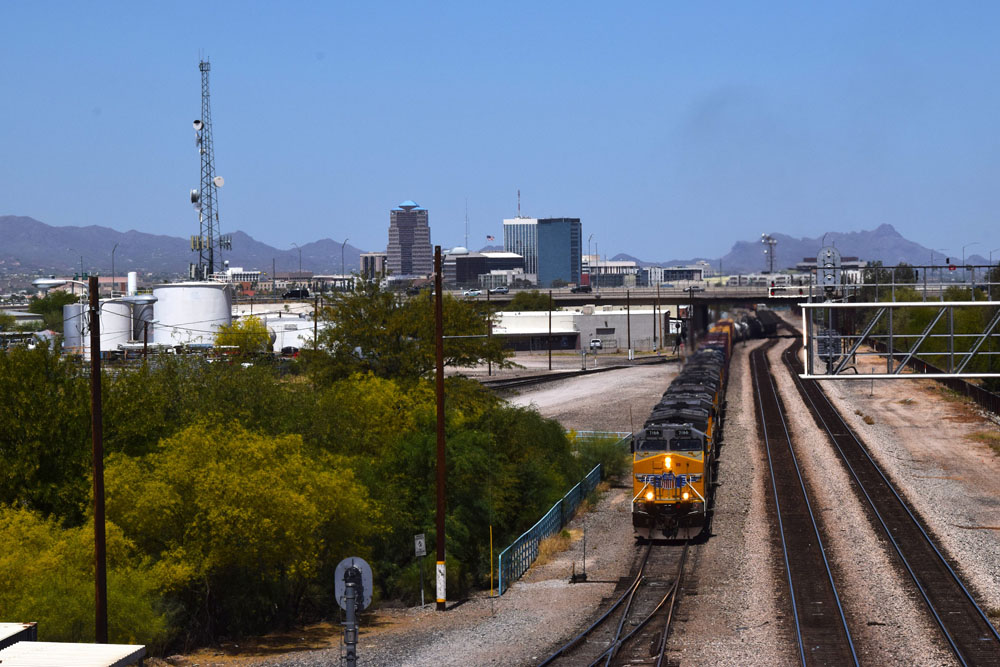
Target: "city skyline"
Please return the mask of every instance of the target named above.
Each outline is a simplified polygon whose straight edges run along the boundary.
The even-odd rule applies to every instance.
[[[199,176],[191,122],[200,112],[198,59],[211,60],[213,120],[222,232],[240,230],[280,248],[318,238],[350,238],[359,248],[380,249],[385,209],[410,196],[435,212],[436,244],[459,245],[468,207],[472,248],[502,234],[502,221],[519,213],[539,218],[581,214],[607,257],[641,248],[649,258],[721,256],[734,240],[765,232],[809,237],[826,228],[850,232],[892,224],[909,238],[955,254],[972,241],[984,253],[1000,244],[993,218],[1000,207],[994,122],[1000,93],[981,83],[1000,61],[993,30],[1000,8],[852,2],[817,8],[783,2],[765,7],[638,4],[628,11],[590,3],[538,6],[527,3],[440,8],[393,3],[337,7],[303,4],[280,8],[215,2],[193,19],[185,8],[111,3],[91,7],[60,1],[45,7],[8,4],[0,8],[0,57],[19,65],[0,72],[0,86],[11,92],[7,123],[0,126],[0,215],[26,215],[56,225],[98,225],[180,236],[196,235],[199,224],[187,198]],[[384,39],[391,34],[424,34],[416,52],[408,39]]]

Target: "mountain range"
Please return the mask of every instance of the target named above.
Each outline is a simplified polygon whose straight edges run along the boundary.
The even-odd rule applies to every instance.
[[[122,232],[102,226],[51,226],[29,217],[0,215],[0,273],[41,273],[61,274],[81,272],[110,275],[113,267],[118,276],[132,270],[165,277],[186,275],[188,264],[198,259],[191,250],[189,239],[134,231]],[[301,270],[321,274],[340,273],[342,260],[344,271],[359,270],[361,250],[349,244],[342,248],[341,243],[328,238],[304,244],[298,248],[278,249],[254,239],[244,232],[232,232],[232,251],[216,252],[217,261],[228,260],[231,266],[254,270],[285,272]]]
[[[0,274],[36,275],[93,272],[109,275],[112,270],[112,252],[114,248],[114,271],[119,275],[132,270],[159,277],[179,277],[186,274],[186,268],[195,258],[189,239],[134,231],[122,232],[102,226],[52,226],[29,217],[8,215],[0,217]],[[911,264],[944,263],[942,254],[905,238],[892,225],[884,224],[873,230],[846,233],[832,232],[813,238],[799,238],[775,232],[775,270],[791,267],[806,257],[814,257],[823,244],[836,246],[843,256],[853,256],[869,261],[880,260],[887,265],[902,262]],[[328,238],[304,244],[297,248],[277,249],[238,231],[232,233],[232,251],[225,251],[221,256],[232,265],[269,273],[303,270],[321,274],[341,272],[341,243]],[[758,240],[736,242],[728,253],[720,258],[699,257],[664,261],[644,260],[624,253],[613,256],[613,260],[632,260],[642,265],[676,266],[707,260],[716,271],[720,265],[725,273],[747,273],[767,270],[765,246]],[[359,270],[361,249],[348,244],[343,249],[343,268],[347,271]],[[974,254],[966,258],[967,264],[986,264],[988,259]],[[960,263],[962,257],[951,257],[952,263]]]
[[[946,258],[941,252],[935,251],[905,238],[891,224],[883,224],[873,230],[846,233],[832,232],[813,238],[796,238],[782,233],[771,233],[772,238],[776,239],[774,267],[775,271],[791,267],[807,257],[815,257],[823,244],[835,246],[843,257],[856,257],[868,261],[881,261],[886,265],[895,265],[903,262],[914,265],[939,264],[943,264]],[[612,260],[634,260],[642,265],[683,266],[699,261],[708,261],[717,272],[720,266],[725,274],[768,271],[767,257],[763,250],[767,247],[759,240],[737,241],[729,252],[720,258],[697,257],[689,259],[673,259],[663,262],[642,260],[626,254],[615,255]],[[966,257],[966,264],[987,264],[987,258],[974,254]],[[951,263],[961,264],[961,256],[951,256]]]

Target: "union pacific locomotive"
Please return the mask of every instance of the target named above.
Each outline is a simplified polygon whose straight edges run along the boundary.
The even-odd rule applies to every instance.
[[[722,320],[712,326],[682,370],[672,382],[633,441],[633,490],[632,513],[635,536],[640,539],[690,539],[700,534],[706,527],[714,467],[721,434],[728,366],[734,340],[744,338],[749,333],[744,321]]]

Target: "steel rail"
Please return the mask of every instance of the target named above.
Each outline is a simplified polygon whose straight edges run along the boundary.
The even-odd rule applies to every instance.
[[[776,341],[750,352],[750,363],[759,412],[760,423],[767,456],[778,526],[791,601],[800,662],[804,665],[812,664],[814,660],[822,664],[858,664],[857,656],[815,518],[794,451],[783,409],[770,369],[766,354],[775,345]],[[794,470],[798,484],[788,483],[783,476],[779,485],[779,477],[775,472],[775,461],[778,455],[772,448],[773,440],[780,440],[783,434],[788,452],[787,466]],[[781,432],[769,433],[765,403],[780,422]],[[837,612],[836,618],[831,618],[820,604],[833,599]],[[761,375],[767,376],[769,393],[765,394],[761,386]],[[826,576],[821,578],[816,575],[816,568],[821,563]],[[796,563],[790,556],[791,542],[795,542]],[[780,495],[788,502],[783,508]],[[803,585],[796,589],[796,578]],[[793,513],[805,509],[805,515]],[[784,517],[793,520],[787,526]]]
[[[597,620],[539,664],[538,667],[544,667],[571,650],[581,641],[603,623],[627,598],[631,598],[643,579],[644,571],[652,549],[653,543],[649,542],[639,566],[637,574],[632,582],[618,600],[603,614]]]
[[[995,665],[1000,655],[1000,635],[976,602],[908,505],[874,459],[862,441],[846,422],[821,388],[814,382],[807,383],[798,377],[797,372],[801,365],[796,356],[801,343],[785,351],[783,359],[800,393],[810,406],[817,423],[827,434],[910,576],[956,657],[962,665]],[[883,497],[876,501],[873,494],[879,494]]]
[[[605,667],[610,667],[620,648],[644,628],[669,601],[670,606],[664,628],[661,632],[660,654],[657,664],[662,657],[665,647],[666,638],[672,618],[674,607],[677,597],[689,547],[691,541],[685,541],[679,562],[677,572],[671,585],[667,591],[651,612],[641,619],[630,632],[623,637],[616,636],[609,647],[587,666],[595,667],[604,659]],[[619,635],[629,610],[625,609],[619,625]]]

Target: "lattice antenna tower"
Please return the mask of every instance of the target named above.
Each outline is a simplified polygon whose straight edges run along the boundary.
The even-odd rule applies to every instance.
[[[201,74],[201,117],[193,123],[196,134],[196,145],[199,151],[201,167],[200,180],[200,190],[191,190],[191,201],[198,213],[200,226],[199,235],[191,237],[191,250],[198,253],[198,263],[190,266],[190,278],[204,280],[215,273],[216,260],[215,253],[219,249],[221,266],[221,251],[231,249],[231,236],[221,236],[220,229],[218,202],[218,188],[224,184],[223,177],[215,175],[213,135],[212,130],[209,76],[210,72],[210,61],[203,60],[198,63]]]

